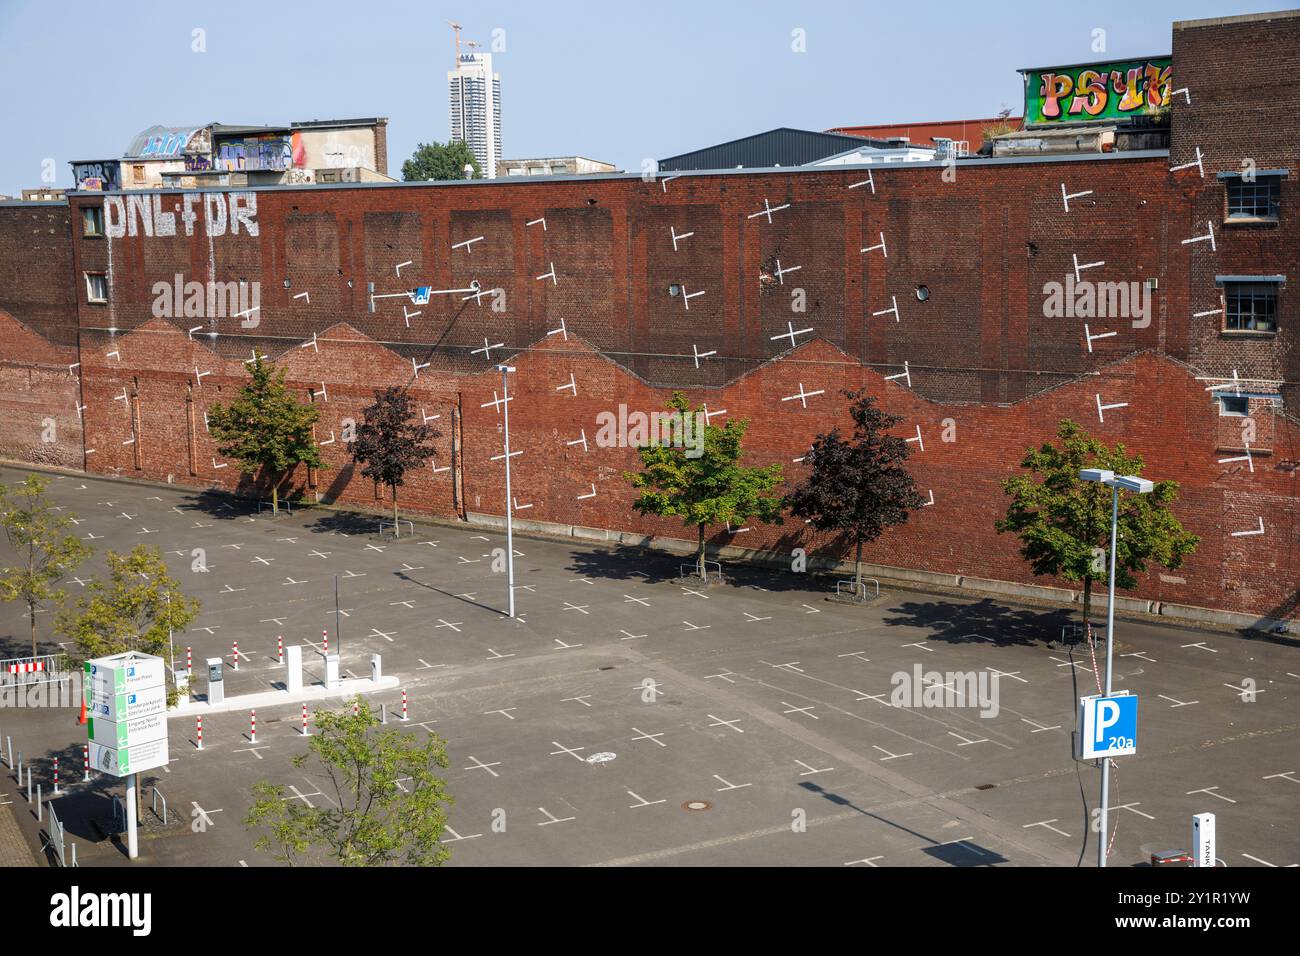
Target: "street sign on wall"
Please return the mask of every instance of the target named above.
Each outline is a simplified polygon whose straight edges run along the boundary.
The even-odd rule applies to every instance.
[[[1138,697],[1125,692],[1109,695],[1097,695],[1079,698],[1078,737],[1078,756],[1084,759],[1096,759],[1130,755],[1136,752]]]
[[[1171,103],[1172,72],[1171,57],[1163,56],[1132,60],[1103,62],[1060,67],[1021,69],[1025,85],[1025,103],[1024,120],[1026,127],[1064,125],[1099,121],[1112,122],[1159,111]]]

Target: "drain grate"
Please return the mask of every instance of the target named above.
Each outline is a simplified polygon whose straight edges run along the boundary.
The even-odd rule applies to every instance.
[[[981,791],[993,789],[998,785],[995,784],[987,783],[985,784],[978,785],[974,788]]]

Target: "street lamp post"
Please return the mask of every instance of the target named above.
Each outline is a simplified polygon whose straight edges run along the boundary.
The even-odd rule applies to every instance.
[[[1108,596],[1106,641],[1105,696],[1111,696],[1114,637],[1115,583],[1118,524],[1118,493],[1121,488],[1140,494],[1150,493],[1154,486],[1152,481],[1135,476],[1116,476],[1113,471],[1098,469],[1084,469],[1079,473],[1083,481],[1098,482],[1112,487],[1112,507],[1108,583]],[[1109,798],[1110,758],[1103,756],[1099,822],[1098,867],[1106,867]],[[1085,621],[1085,629],[1091,622]]]
[[[513,505],[511,486],[511,456],[509,436],[509,397],[507,379],[508,373],[515,371],[514,367],[503,364],[496,367],[502,372],[502,388],[503,392],[502,403],[504,422],[504,450],[505,472],[507,552],[508,592],[508,617],[515,618],[515,606],[513,578],[513,546],[512,527]]]

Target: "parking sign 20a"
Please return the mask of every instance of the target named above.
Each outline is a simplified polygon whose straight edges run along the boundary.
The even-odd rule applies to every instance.
[[[1136,752],[1136,741],[1138,698],[1134,695],[1122,693],[1108,696],[1100,695],[1080,698],[1078,730],[1079,756],[1083,759],[1095,759],[1131,755]]]

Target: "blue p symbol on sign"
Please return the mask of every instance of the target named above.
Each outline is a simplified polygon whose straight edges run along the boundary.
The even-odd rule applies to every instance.
[[[1121,694],[1108,697],[1100,696],[1082,698],[1080,703],[1082,758],[1089,759],[1130,755],[1136,753],[1136,735],[1138,700],[1135,695]]]

